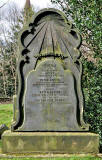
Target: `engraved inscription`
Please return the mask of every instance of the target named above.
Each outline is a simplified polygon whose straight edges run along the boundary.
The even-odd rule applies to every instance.
[[[66,130],[74,131],[76,127],[79,131],[76,119],[76,112],[77,106],[75,93],[74,88],[74,79],[72,73],[68,70],[64,70],[62,64],[61,66],[60,62],[55,59],[50,58],[52,59],[49,59],[45,60],[38,65],[37,64],[37,69],[30,72],[26,80],[26,87],[24,101],[24,122],[21,127],[21,130],[26,131],[68,131]]]
[[[42,68],[42,72],[40,72],[40,74],[38,76],[36,83],[34,82],[32,82],[32,90],[30,101],[29,99],[28,104],[43,103],[68,103],[67,101],[68,95],[66,87],[66,85],[67,85],[69,84],[65,84],[64,79],[64,74],[59,73],[59,72],[56,68],[56,64],[44,64],[44,67]]]

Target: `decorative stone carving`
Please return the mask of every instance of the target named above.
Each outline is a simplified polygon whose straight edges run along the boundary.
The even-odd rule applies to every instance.
[[[21,47],[21,54],[19,58],[18,72],[19,82],[19,90],[16,101],[14,107],[14,111],[16,112],[12,126],[12,131],[84,131],[89,129],[89,125],[85,124],[83,118],[83,109],[84,107],[83,96],[81,88],[81,81],[82,67],[81,63],[79,59],[80,55],[79,49],[81,42],[80,34],[72,26],[72,25],[64,14],[58,10],[54,9],[44,9],[37,13],[34,17],[33,22],[29,24],[29,29],[22,32],[21,39],[22,46]]]

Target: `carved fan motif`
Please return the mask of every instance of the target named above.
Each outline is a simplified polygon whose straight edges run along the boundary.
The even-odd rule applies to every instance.
[[[75,30],[71,29],[71,25],[72,26],[67,20],[65,21],[64,17],[57,13],[52,12],[48,13],[50,12],[42,14],[42,16],[38,17],[34,24],[32,23],[31,31],[30,32],[28,31],[24,32],[22,36],[22,43],[25,48],[33,54],[35,58],[39,57],[54,56],[59,56],[63,58],[70,57],[70,58],[79,57],[80,54],[79,53],[76,49],[80,44],[80,36]]]

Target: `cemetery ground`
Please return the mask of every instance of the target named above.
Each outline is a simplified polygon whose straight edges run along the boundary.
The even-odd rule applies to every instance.
[[[74,155],[63,155],[66,157],[63,157],[59,155],[59,158],[57,154],[56,157],[52,157],[54,156],[52,154],[50,158],[49,156],[49,158],[45,156],[46,157],[40,157],[40,154],[38,157],[34,158],[35,157],[31,158],[30,158],[26,156],[28,158],[24,158],[22,157],[23,158],[17,157],[18,158],[7,157],[9,158],[3,157],[5,158],[1,157],[0,158],[2,160],[2,159],[6,160],[10,159],[15,160],[21,160],[19,159],[24,160],[100,160],[102,159],[101,155],[98,156],[94,155],[96,156],[92,155],[93,156],[89,155],[79,155],[81,156],[77,155],[72,156]],[[11,123],[13,115],[13,105],[11,104],[0,104],[0,125],[3,124],[5,124],[10,128]],[[2,147],[1,139],[0,141],[0,151],[1,149],[1,145]]]

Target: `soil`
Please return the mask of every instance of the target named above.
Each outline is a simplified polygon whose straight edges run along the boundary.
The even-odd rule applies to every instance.
[[[0,104],[12,104],[14,102],[10,101],[0,101]]]

